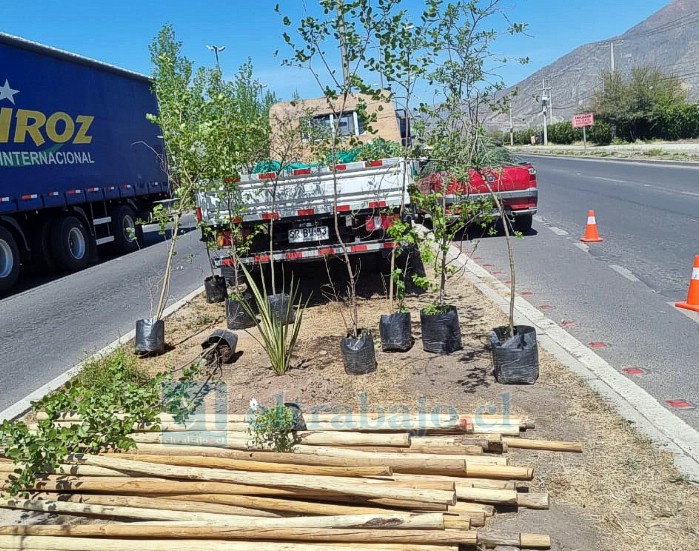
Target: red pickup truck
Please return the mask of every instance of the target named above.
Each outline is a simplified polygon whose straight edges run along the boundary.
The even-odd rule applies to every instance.
[[[458,202],[477,199],[483,196],[490,196],[489,189],[498,194],[506,213],[513,221],[516,230],[525,233],[532,229],[533,215],[537,212],[538,194],[536,175],[536,169],[528,162],[519,162],[516,158],[509,156],[510,161],[502,166],[478,170],[469,170],[469,181],[466,183],[455,180],[448,172],[430,172],[417,183],[417,189],[424,194],[442,191],[443,182],[447,181],[446,202],[448,207]]]

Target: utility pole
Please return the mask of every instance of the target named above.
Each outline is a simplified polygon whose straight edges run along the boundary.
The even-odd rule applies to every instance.
[[[543,145],[548,145],[548,140],[547,117],[547,113],[549,106],[549,96],[547,95],[547,91],[545,77],[542,80],[542,94],[541,98],[543,119]]]
[[[216,64],[219,71],[220,73],[221,71],[219,60],[219,52],[223,52],[225,50],[225,46],[207,45],[206,48],[215,53]]]
[[[615,62],[614,47],[614,43],[610,41],[610,64],[611,72],[614,73],[615,69]]]
[[[514,132],[512,114],[512,102],[511,97],[509,103],[508,101],[509,107],[509,121],[510,141],[510,145],[513,146],[514,144]]]
[[[343,0],[337,0],[338,24],[338,30],[340,37],[340,50],[343,78],[343,83],[346,91],[351,92],[351,89],[347,88],[349,84],[349,63],[347,57],[347,51],[344,20]]]

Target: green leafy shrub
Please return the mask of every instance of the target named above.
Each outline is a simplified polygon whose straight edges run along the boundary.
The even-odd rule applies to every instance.
[[[272,408],[259,407],[253,413],[250,422],[250,427],[248,431],[252,438],[253,447],[266,448],[272,449],[277,452],[290,452],[296,443],[296,439],[293,433],[296,417],[296,412],[292,409],[280,403]]]
[[[169,382],[172,388],[183,387],[199,373],[196,367],[185,371],[178,381],[172,384],[172,374],[164,373],[151,377],[139,366],[137,358],[122,346],[108,356],[88,361],[79,375],[59,390],[31,404],[33,413],[46,412],[47,419],[39,421],[35,430],[30,430],[26,423],[5,421],[0,424],[0,450],[4,456],[15,461],[16,469],[8,478],[7,492],[13,496],[28,495],[27,490],[33,486],[38,478],[59,468],[71,453],[97,453],[107,450],[128,450],[136,446],[130,435],[135,423],[152,423],[157,430],[158,416],[164,405],[169,411],[186,418],[192,411],[172,404],[163,404],[162,393],[164,383]],[[80,415],[81,423],[68,426],[57,424],[64,412]]]

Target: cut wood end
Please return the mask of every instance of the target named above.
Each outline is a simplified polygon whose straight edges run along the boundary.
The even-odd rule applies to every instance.
[[[483,524],[477,524],[479,523],[473,524],[471,518],[466,518],[459,516],[455,516],[453,517],[445,517],[444,521],[444,525],[445,529],[452,530],[454,529],[459,530],[470,530],[471,526],[483,526],[485,523],[483,515]]]
[[[549,535],[545,534],[533,534],[521,533],[520,536],[520,547],[524,549],[550,549],[551,545],[551,539]]]
[[[517,506],[533,509],[549,509],[550,502],[548,493],[545,492],[541,493],[517,493]]]

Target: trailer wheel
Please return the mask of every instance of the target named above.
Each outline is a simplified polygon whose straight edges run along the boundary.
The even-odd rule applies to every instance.
[[[136,215],[134,210],[130,207],[126,205],[118,205],[112,211],[111,215],[114,238],[114,244],[117,250],[123,253],[128,253],[133,252],[139,249],[139,241],[141,241],[143,233],[142,226],[136,224]]]
[[[92,237],[88,232],[82,222],[74,216],[67,215],[57,219],[53,226],[50,241],[52,256],[59,270],[71,272],[81,270],[88,265],[93,241]]]
[[[11,233],[4,228],[0,227],[0,292],[5,292],[14,286],[18,278],[20,269],[20,260],[19,249]]]

